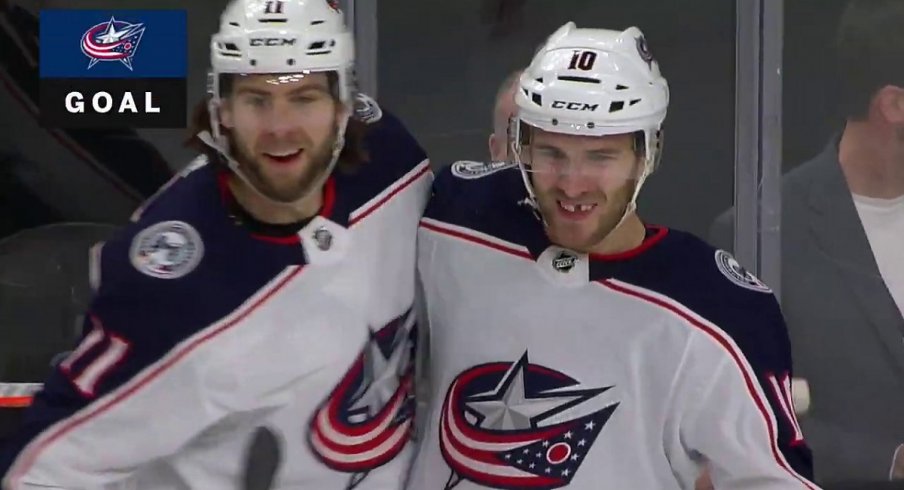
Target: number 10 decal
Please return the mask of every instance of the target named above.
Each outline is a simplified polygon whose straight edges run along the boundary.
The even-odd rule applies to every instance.
[[[593,67],[597,58],[597,53],[592,51],[575,51],[569,64],[569,69],[579,69],[585,71],[590,71]]]

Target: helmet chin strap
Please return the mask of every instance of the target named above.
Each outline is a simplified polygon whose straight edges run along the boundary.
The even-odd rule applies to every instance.
[[[227,139],[219,130],[219,125],[214,112],[215,104],[211,101],[211,126],[214,134],[206,130],[200,132],[197,136],[201,141],[224,157],[230,170],[237,176],[260,198],[274,205],[290,207],[300,203],[322,187],[333,171],[337,163],[345,142],[345,132],[350,114],[345,110],[337,122],[337,135],[333,145],[330,162],[326,169],[301,197],[288,201],[282,201],[268,196],[255,186],[242,170],[240,164],[229,153]]]

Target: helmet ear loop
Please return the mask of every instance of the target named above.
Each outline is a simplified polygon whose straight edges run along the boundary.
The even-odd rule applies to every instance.
[[[525,146],[530,147],[530,139],[531,137],[530,128],[522,132],[520,120],[514,115],[510,120],[508,131],[508,135],[511,157],[518,167],[521,174],[523,184],[527,193],[527,197],[517,203],[520,205],[524,205],[529,207],[535,216],[545,227],[547,223],[539,211],[539,207],[534,190],[532,180],[532,176],[522,158],[522,153]]]

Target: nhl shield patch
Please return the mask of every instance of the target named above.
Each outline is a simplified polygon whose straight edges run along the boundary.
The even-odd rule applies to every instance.
[[[139,232],[133,240],[130,251],[130,261],[137,270],[147,275],[162,279],[176,279],[184,276],[196,268],[202,258],[204,250],[203,243],[199,234],[192,226],[185,222],[179,221],[165,221],[153,225]]]
[[[723,250],[717,250],[715,254],[715,259],[717,266],[721,273],[731,281],[741,287],[758,292],[769,293],[773,291],[759,279],[740,265],[732,255]]]
[[[515,167],[517,164],[513,162],[498,161],[492,162],[464,161],[458,161],[452,164],[451,169],[452,174],[463,179],[478,179],[509,168]]]

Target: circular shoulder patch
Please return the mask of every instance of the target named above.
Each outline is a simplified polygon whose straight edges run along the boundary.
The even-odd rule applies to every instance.
[[[492,162],[467,161],[463,160],[452,163],[451,170],[452,174],[463,179],[476,179],[481,178],[505,169],[514,167],[518,164],[511,162],[500,161]]]
[[[138,271],[150,276],[163,279],[176,279],[184,276],[196,268],[204,253],[203,243],[199,234],[190,224],[180,221],[165,221],[153,225],[141,231],[134,237],[130,250],[130,261]]]
[[[770,293],[773,291],[755,276],[738,263],[736,259],[729,253],[723,250],[717,250],[715,254],[715,260],[718,268],[722,274],[735,284],[750,290],[766,293]]]
[[[355,118],[367,124],[371,124],[377,122],[382,118],[383,114],[382,110],[378,104],[374,99],[367,95],[360,92],[355,95],[354,106],[354,114]]]

